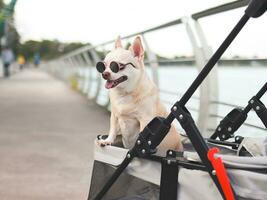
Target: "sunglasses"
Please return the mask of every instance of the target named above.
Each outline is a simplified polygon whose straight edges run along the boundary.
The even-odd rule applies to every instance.
[[[132,63],[128,63],[124,64],[113,61],[109,64],[111,65],[109,66],[112,72],[116,73],[119,72],[119,71],[124,69],[127,65],[132,65],[135,69],[135,67]],[[105,71],[106,67],[105,63],[100,61],[100,63],[99,61],[96,65],[96,68],[99,73],[103,73]]]

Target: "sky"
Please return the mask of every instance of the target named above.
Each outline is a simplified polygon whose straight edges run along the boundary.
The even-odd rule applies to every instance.
[[[231,1],[227,0],[163,0],[93,0],[18,0],[15,10],[15,22],[17,29],[22,37],[22,41],[32,40],[55,39],[65,42],[89,42],[95,45],[107,41],[114,39],[119,35],[123,36],[137,32],[185,16],[190,16],[190,14]],[[230,48],[225,55],[231,57],[237,55],[249,57],[257,56],[267,58],[267,50],[266,46],[267,42],[267,17],[266,15],[258,19],[252,19],[244,29]],[[165,56],[184,55],[189,56],[193,54],[192,46],[183,25],[179,25],[174,27],[168,28],[145,35],[150,48],[155,52]],[[214,50],[217,48],[243,14],[244,7],[236,10],[213,16],[202,19],[200,23],[203,29],[208,42]]]

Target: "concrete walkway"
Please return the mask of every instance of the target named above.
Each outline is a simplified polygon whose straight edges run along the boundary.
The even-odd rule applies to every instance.
[[[97,134],[106,133],[108,129],[109,119],[108,113],[104,110],[69,88],[62,82],[55,79],[43,72],[36,70],[26,70],[15,75],[9,79],[0,79],[0,200],[85,200],[87,197],[90,178],[90,174],[93,158],[93,141]]]

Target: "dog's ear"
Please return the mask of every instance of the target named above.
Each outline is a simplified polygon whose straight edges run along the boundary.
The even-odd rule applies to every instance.
[[[137,36],[134,40],[133,44],[129,47],[129,49],[132,53],[134,56],[135,57],[139,59],[137,60],[141,60],[139,61],[143,60],[144,56],[144,51],[142,43],[141,38],[140,36]]]
[[[120,48],[122,48],[122,45],[120,36],[119,35],[115,41],[115,49]]]

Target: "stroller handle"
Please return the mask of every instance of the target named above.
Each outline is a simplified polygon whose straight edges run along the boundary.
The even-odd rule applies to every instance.
[[[267,9],[267,0],[251,0],[246,10],[245,11],[245,12],[248,16],[256,18],[262,15]]]

